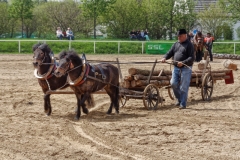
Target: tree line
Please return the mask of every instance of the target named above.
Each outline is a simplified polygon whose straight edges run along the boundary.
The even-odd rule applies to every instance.
[[[179,28],[185,28],[190,31],[195,26],[200,24],[201,28],[204,32],[210,32],[217,38],[222,36],[226,39],[231,39],[233,30],[231,25],[240,17],[232,15],[239,15],[240,13],[239,9],[233,7],[240,5],[240,0],[221,0],[217,3],[206,6],[204,10],[198,13],[194,9],[197,2],[193,0],[110,0],[83,0],[80,2],[73,0],[65,0],[60,2],[43,0],[11,0],[11,2],[7,0],[0,0],[0,35],[8,33],[8,37],[13,38],[15,32],[21,32],[21,36],[24,37],[24,34],[28,38],[34,35],[39,38],[47,38],[51,35],[55,35],[56,28],[60,27],[65,31],[69,26],[74,31],[75,37],[90,37],[89,33],[93,31],[94,38],[96,38],[96,26],[105,26],[99,29],[104,33],[107,33],[109,38],[129,38],[129,32],[132,30],[143,30],[148,29],[151,39],[166,39],[166,36],[173,40],[173,36]]]

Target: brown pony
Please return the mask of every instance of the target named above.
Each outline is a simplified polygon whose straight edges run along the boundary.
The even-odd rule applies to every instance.
[[[47,91],[54,91],[58,90],[63,89],[69,86],[67,79],[67,74],[62,76],[63,77],[57,77],[53,74],[55,69],[56,69],[57,64],[55,61],[53,54],[51,50],[47,44],[43,44],[39,43],[35,44],[32,48],[34,54],[33,57],[33,65],[35,69],[34,74],[35,76],[38,80],[38,82],[41,87],[44,94],[44,110],[47,115],[51,115],[52,109],[50,99],[50,94],[47,94]],[[92,106],[94,103],[91,95],[87,100],[89,106]],[[87,114],[88,113],[88,109],[87,109],[85,104],[83,104],[83,112]],[[77,100],[80,101],[81,97]]]
[[[83,97],[80,103],[78,103],[78,107],[77,112],[76,119],[80,119],[80,108],[84,103],[84,102],[90,95],[90,94],[100,90],[105,89],[111,100],[110,106],[106,114],[112,114],[112,107],[114,106],[116,113],[119,113],[119,73],[118,68],[110,64],[105,63],[94,65],[87,64],[84,59],[80,58],[76,52],[71,50],[72,51],[64,51],[59,54],[59,65],[55,71],[55,75],[59,76],[65,76],[67,73],[70,86],[74,92],[75,92],[76,96],[83,95]]]
[[[194,49],[195,59],[197,62],[201,61],[203,56],[203,49],[205,45],[204,38],[201,32],[200,31],[194,36],[193,41]]]

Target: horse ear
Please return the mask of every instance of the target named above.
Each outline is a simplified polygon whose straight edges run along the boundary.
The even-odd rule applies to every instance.
[[[73,69],[74,67],[75,66],[71,63],[73,62],[70,62],[70,69]]]

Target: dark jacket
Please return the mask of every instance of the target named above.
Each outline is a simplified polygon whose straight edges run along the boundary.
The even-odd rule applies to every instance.
[[[179,42],[174,43],[169,51],[164,56],[164,57],[166,60],[171,58],[172,56],[173,58],[173,63],[176,67],[177,66],[177,62],[175,61],[179,61],[189,66],[192,66],[194,61],[194,48],[192,43],[187,39],[187,40],[181,43]]]

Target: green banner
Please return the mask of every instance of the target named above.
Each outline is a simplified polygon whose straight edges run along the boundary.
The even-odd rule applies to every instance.
[[[146,53],[149,54],[166,54],[170,49],[173,43],[155,43],[147,42],[146,45]]]

